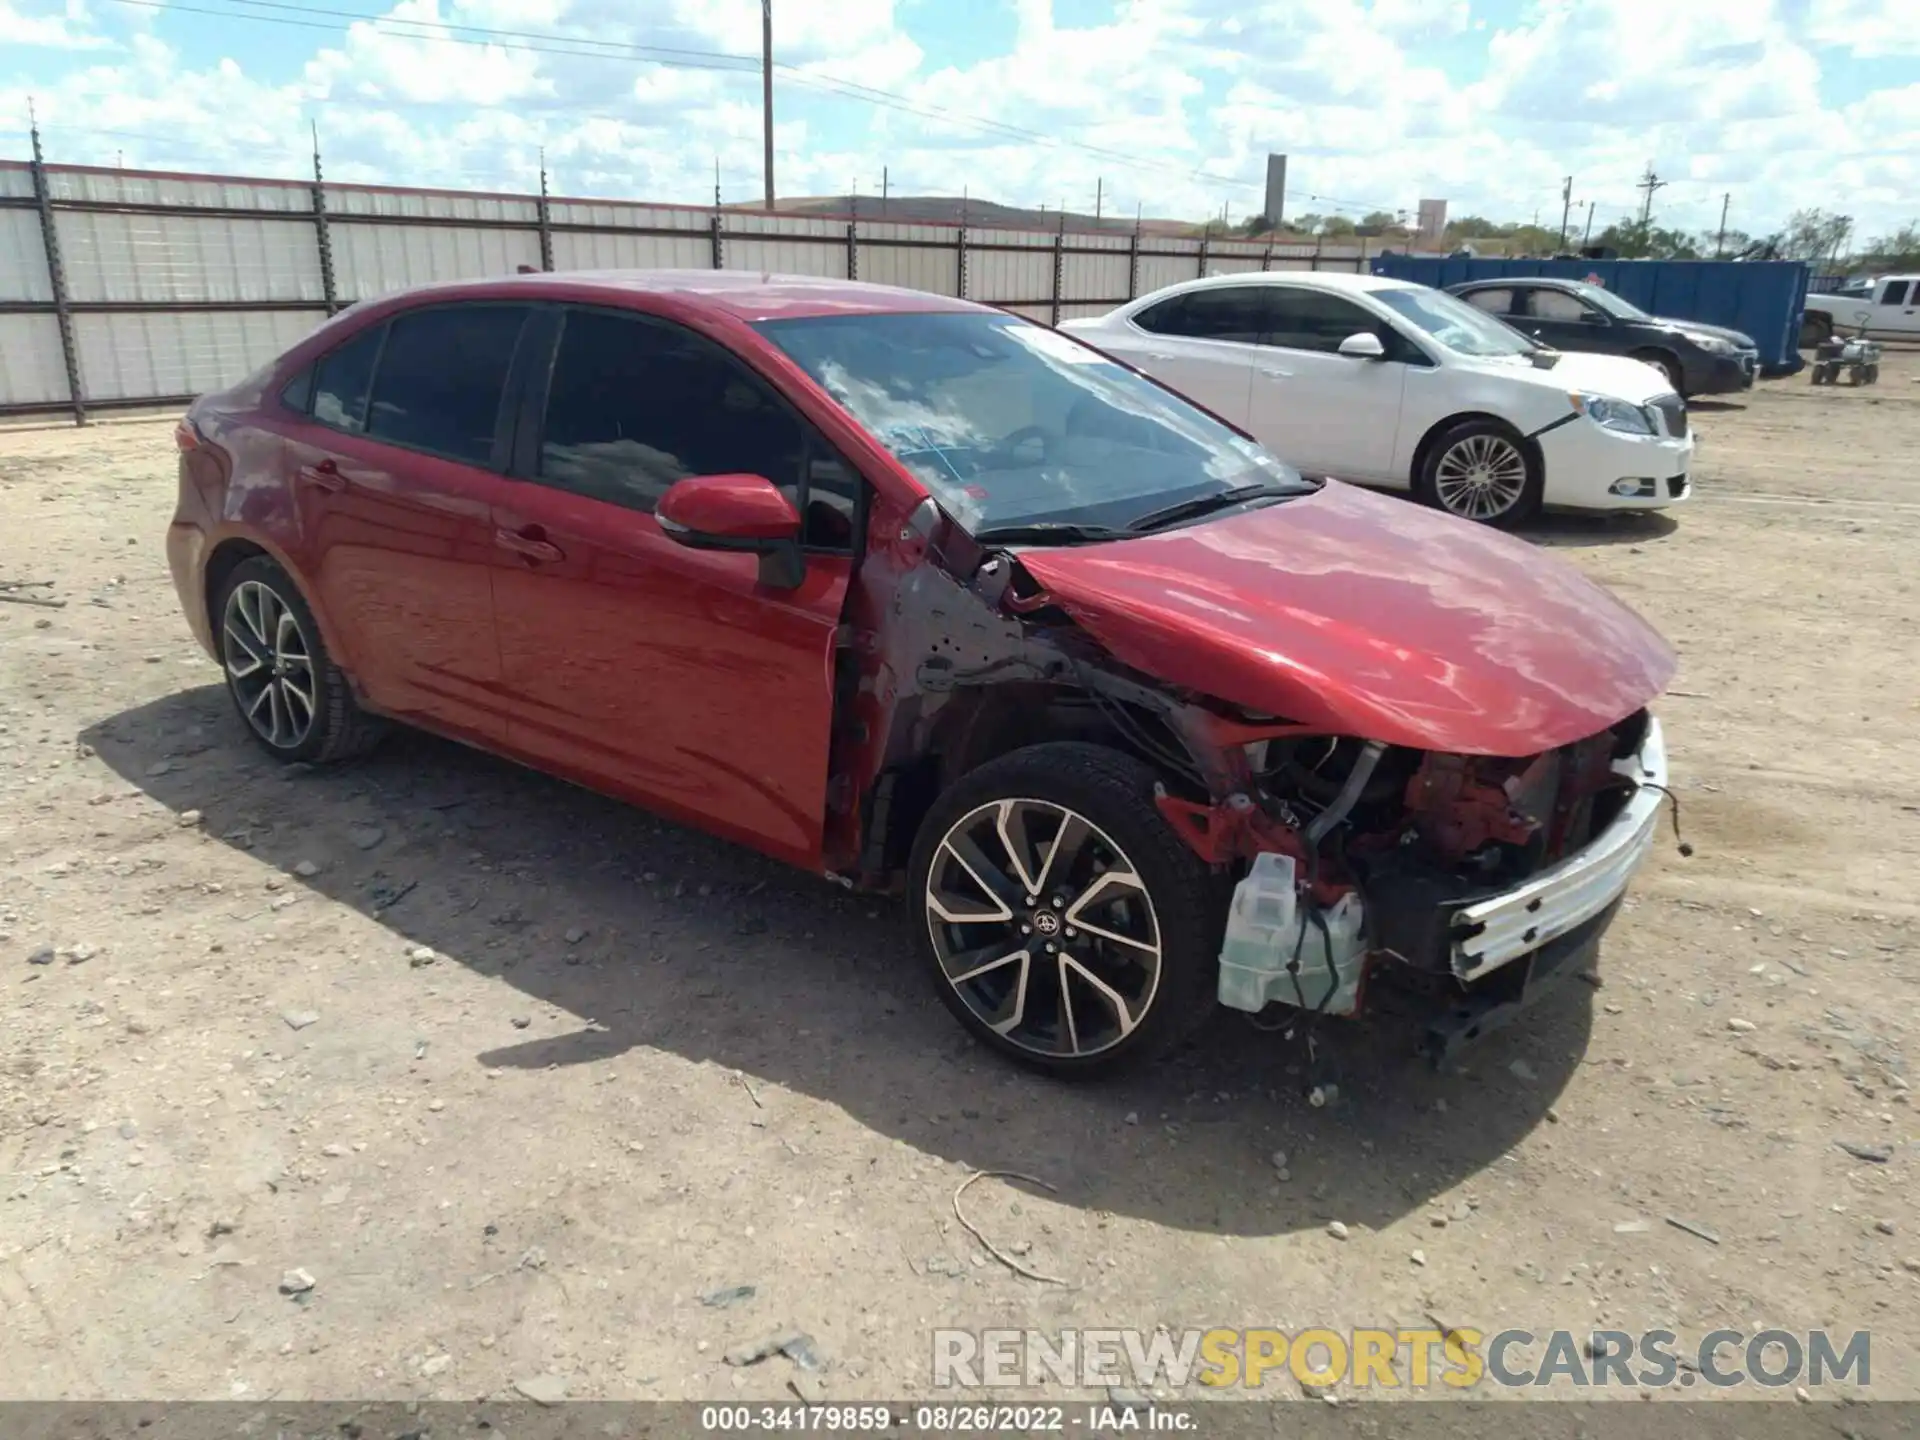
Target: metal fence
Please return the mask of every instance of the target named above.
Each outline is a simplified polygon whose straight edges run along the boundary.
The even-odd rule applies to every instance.
[[[1206,274],[1273,269],[1366,270],[1372,249],[1104,231],[1024,230],[565,198],[525,195],[346,185],[311,182],[209,176],[43,164],[37,153],[31,161],[0,161],[0,416],[66,412],[83,424],[90,412],[179,403],[238,380],[289,347],[313,325],[355,301],[426,282],[509,274],[521,269],[731,268],[873,281],[988,302],[1049,323],[1108,309],[1168,284]]]

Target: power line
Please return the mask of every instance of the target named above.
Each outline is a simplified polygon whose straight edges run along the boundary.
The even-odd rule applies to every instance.
[[[744,73],[762,68],[763,57],[599,40],[545,32],[511,31],[444,21],[417,21],[266,0],[229,0],[253,9],[226,9],[182,3],[178,0],[112,0],[118,5],[336,33],[339,25],[293,16],[314,15],[359,22],[396,38],[589,59],[637,59],[664,67]],[[1241,189],[1256,188],[1255,182],[1216,175],[1194,166],[1148,158],[914,100],[893,92],[826,75],[780,61],[771,66],[794,85],[1026,142],[1080,150],[1137,171],[1152,170]],[[292,14],[253,13],[268,9]]]

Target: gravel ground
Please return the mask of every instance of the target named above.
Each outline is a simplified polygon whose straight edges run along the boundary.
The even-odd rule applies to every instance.
[[[1546,521],[1533,535],[1620,592],[1677,643],[1684,663],[1664,713],[1691,860],[1663,843],[1606,942],[1599,976],[1436,1076],[1389,1026],[1339,1032],[1324,1067],[1232,1016],[1164,1068],[1117,1086],[1065,1089],[1004,1068],[971,1045],[906,969],[894,910],[484,755],[408,734],[351,768],[289,774],[253,750],[177,612],[160,545],[175,490],[168,420],[0,433],[0,581],[51,581],[0,606],[0,1398],[486,1397],[528,1386],[585,1398],[784,1397],[804,1373],[786,1356],[730,1367],[725,1352],[790,1326],[812,1337],[827,1397],[927,1397],[934,1326],[1457,1326],[1636,1330],[1871,1329],[1873,1395],[1920,1398],[1920,1132],[1908,1087],[1920,984],[1920,711],[1915,564],[1920,528],[1920,354],[1905,353],[1868,392],[1770,381],[1748,403],[1699,407],[1698,500],[1664,519]],[[982,1167],[1045,1181],[980,1180],[963,1203],[983,1235],[1059,1285],[1016,1276],[955,1223],[954,1189]],[[1304,1086],[1331,1075],[1341,1100],[1313,1109]]]

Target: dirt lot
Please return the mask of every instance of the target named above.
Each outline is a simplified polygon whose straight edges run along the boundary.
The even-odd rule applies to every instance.
[[[1920,354],[1903,354],[1863,393],[1772,381],[1746,404],[1699,409],[1698,499],[1666,520],[1547,522],[1535,536],[1626,596],[1678,644],[1684,666],[1664,706],[1691,860],[1663,843],[1606,943],[1600,976],[1437,1076],[1389,1037],[1341,1037],[1338,1105],[1310,1108],[1302,1055],[1230,1016],[1164,1069],[1114,1088],[1061,1088],[1009,1070],[971,1045],[905,968],[893,910],[496,760],[414,735],[347,769],[289,775],[252,749],[177,612],[160,545],[175,491],[168,421],[0,434],[0,580],[54,582],[0,609],[0,1391],[12,1397],[480,1397],[547,1375],[582,1397],[783,1397],[797,1368],[786,1357],[731,1368],[725,1351],[790,1325],[813,1337],[832,1398],[927,1396],[933,1326],[1460,1326],[1636,1330],[1871,1329],[1873,1395],[1920,1397],[1920,1126],[1907,1085],[1920,1049],[1920,593]],[[983,1179],[965,1197],[970,1220],[1056,1286],[1011,1274],[954,1222],[953,1190],[975,1168],[1025,1171],[1053,1190]],[[756,1293],[725,1308],[697,1297],[733,1285]],[[280,1293],[293,1268],[314,1278],[306,1295]]]

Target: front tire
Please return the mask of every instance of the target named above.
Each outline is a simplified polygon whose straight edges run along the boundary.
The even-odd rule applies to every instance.
[[[1422,501],[1459,518],[1505,528],[1527,520],[1540,509],[1544,478],[1537,452],[1511,427],[1493,419],[1468,419],[1448,427],[1426,448],[1415,482],[1415,492]]]
[[[1099,745],[1058,741],[1014,751],[971,772],[938,798],[920,826],[910,865],[912,920],[925,969],[947,1009],[982,1043],[1024,1065],[1056,1076],[1092,1078],[1146,1063],[1187,1037],[1213,1009],[1226,899],[1206,867],[1163,820],[1153,802],[1157,773],[1137,759]]]
[[[377,743],[385,727],[356,704],[346,677],[331,660],[311,609],[287,572],[271,559],[257,555],[237,565],[221,584],[213,608],[226,687],[249,734],[274,758],[287,762],[330,762],[362,753]]]

